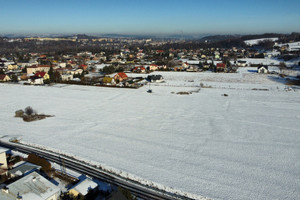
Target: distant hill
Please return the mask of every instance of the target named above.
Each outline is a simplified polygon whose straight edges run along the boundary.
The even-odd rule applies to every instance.
[[[250,40],[254,39],[267,38],[273,38],[277,37],[279,38],[287,35],[287,34],[271,33],[266,33],[262,34],[248,35],[244,35],[240,38],[243,40]]]
[[[241,37],[241,35],[210,35],[212,36],[207,36],[200,39],[200,41],[204,41],[215,42],[225,40],[232,39],[236,39]]]

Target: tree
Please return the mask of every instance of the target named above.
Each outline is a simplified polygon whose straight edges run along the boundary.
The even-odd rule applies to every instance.
[[[59,72],[57,71],[55,71],[53,76],[53,80],[56,82],[59,82],[61,80],[61,76]]]
[[[19,81],[18,78],[18,76],[14,74],[12,76],[12,81],[16,83]]]
[[[45,172],[46,172],[46,173],[51,171],[51,165],[47,160],[36,155],[31,153],[31,154],[28,155],[27,161],[40,166],[42,167],[41,170]]]
[[[111,66],[107,66],[103,68],[103,72],[106,74],[110,74],[115,72],[115,70],[114,66],[110,65]]]
[[[279,65],[280,70],[285,69],[287,68],[285,63],[284,62],[280,62]]]
[[[27,73],[27,66],[26,66],[22,69],[22,73]]]
[[[29,106],[25,108],[25,114],[28,115],[32,115],[34,112],[32,108],[32,107]]]
[[[53,68],[51,65],[50,68],[48,72],[49,78],[50,76],[50,81],[53,82],[54,80],[54,73]]]

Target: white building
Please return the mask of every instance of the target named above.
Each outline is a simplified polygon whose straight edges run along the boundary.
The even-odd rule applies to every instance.
[[[95,189],[98,185],[93,180],[89,178],[86,178],[82,181],[81,181],[77,184],[71,189],[69,190],[69,194],[71,194],[76,197],[80,194],[84,196],[90,191],[88,190],[92,190]]]
[[[60,195],[60,188],[52,183],[42,176],[40,175],[36,172],[32,172],[32,173],[24,177],[1,189],[0,194],[0,199],[3,200],[14,200],[18,199],[23,200],[58,200]]]
[[[5,175],[7,174],[8,164],[7,166],[6,152],[10,149],[8,149],[1,147],[0,148],[0,175]]]

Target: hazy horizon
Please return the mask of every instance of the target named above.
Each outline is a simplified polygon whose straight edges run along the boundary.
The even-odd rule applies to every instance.
[[[148,1],[139,0],[124,1],[120,0],[104,1],[89,0],[85,1],[74,0],[70,1],[63,0],[43,1],[31,0],[25,1],[17,0],[15,1],[1,1],[0,25],[1,27],[0,34],[108,34],[152,35],[168,35],[172,34],[183,35],[206,35],[229,34],[259,34],[269,32],[283,33],[300,32],[300,14],[298,10],[300,6],[300,2],[295,0],[286,1],[280,0],[267,0],[263,1],[255,0],[247,0],[240,2],[233,0],[224,1],[220,0],[211,1],[195,0],[168,0],[160,1],[156,0]]]

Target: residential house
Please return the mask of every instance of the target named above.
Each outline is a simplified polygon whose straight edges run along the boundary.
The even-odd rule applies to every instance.
[[[73,74],[62,74],[61,76],[61,80],[64,81],[69,81],[73,79]]]
[[[9,169],[10,178],[14,178],[20,176],[24,176],[33,172],[33,171],[40,170],[41,166],[36,165],[29,162],[25,162],[21,164],[14,168],[10,170]]]
[[[8,166],[7,163],[7,159],[6,152],[10,149],[8,149],[1,147],[0,148],[0,176],[5,175],[7,175]]]
[[[158,65],[154,64],[151,64],[149,67],[150,72],[151,71],[154,71],[158,69]]]
[[[226,67],[226,64],[224,63],[217,63],[216,68],[217,71],[220,72],[225,71]]]
[[[164,77],[163,79],[162,75],[148,75],[146,79],[147,81],[152,82],[163,82],[164,81]]]
[[[269,71],[268,70],[268,66],[259,66],[258,69],[258,73],[268,73]]]
[[[36,172],[33,172],[12,183],[8,185],[1,189],[0,194],[0,199],[3,200],[54,200],[58,200],[60,197],[60,193],[61,191],[59,187],[55,185],[45,178]]]
[[[184,62],[183,64],[182,62],[182,67],[185,69],[189,68],[189,66],[188,62]]]
[[[208,63],[203,63],[202,66],[204,70],[208,70],[210,68],[210,64]]]
[[[200,68],[196,65],[191,65],[185,70],[188,72],[197,72],[199,69]]]
[[[88,65],[85,65],[83,64],[78,67],[81,69],[83,69],[83,71],[87,71],[88,67]]]
[[[18,66],[16,65],[9,64],[11,65],[7,65],[7,70],[18,70]]]
[[[80,193],[82,196],[86,196],[87,195],[89,191],[94,189],[99,185],[96,183],[91,179],[86,177],[86,178],[78,183],[68,191],[68,193],[75,197],[77,197]]]
[[[0,74],[0,82],[7,82],[11,80],[9,76],[5,74]]]
[[[48,73],[48,70],[49,72],[51,66],[49,65],[35,65],[27,67],[27,74],[33,74],[37,72],[44,72]]]
[[[34,75],[32,76],[30,76],[28,80],[28,83],[34,85],[40,85],[44,84],[44,81],[43,77],[39,77]]]
[[[35,65],[31,66],[27,66],[26,71],[27,69],[27,74],[34,74],[37,70],[38,72],[38,67]]]
[[[48,73],[41,71],[43,72],[36,72],[35,75],[37,77],[43,78],[43,80],[48,80],[50,77]]]
[[[164,50],[156,50],[156,54],[163,54],[164,52]]]
[[[114,83],[114,79],[110,77],[105,77],[102,79],[102,83],[107,85],[113,83]]]
[[[128,77],[124,72],[120,72],[118,73],[114,76],[114,80],[117,82],[121,82],[128,79]]]
[[[247,65],[247,61],[241,60],[236,61],[239,63],[237,65],[240,67],[246,67]]]
[[[133,68],[132,71],[132,72],[139,73],[145,73],[146,70],[144,66],[137,66]]]

